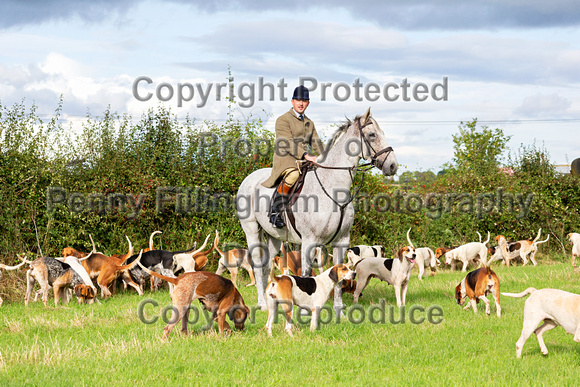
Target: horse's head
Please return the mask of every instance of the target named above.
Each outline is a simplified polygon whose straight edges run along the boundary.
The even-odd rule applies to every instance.
[[[362,152],[361,157],[370,162],[376,167],[382,171],[385,176],[392,176],[397,172],[398,166],[397,160],[393,150],[389,145],[384,133],[372,116],[369,108],[364,115],[356,118],[353,124],[355,125],[361,140],[361,144]]]

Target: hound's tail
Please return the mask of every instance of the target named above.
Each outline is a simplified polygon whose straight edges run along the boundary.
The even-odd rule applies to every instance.
[[[217,251],[220,256],[220,257],[224,257],[224,253],[223,251],[219,249],[219,234],[217,230],[216,231],[216,235],[214,239],[213,248]]]
[[[269,282],[276,283],[277,281],[275,273],[275,265],[273,264],[272,263],[271,268],[269,275]]]
[[[533,241],[533,244],[535,244],[540,237],[541,235],[541,228],[539,228],[538,233],[536,237]]]
[[[537,245],[547,242],[549,240],[550,234],[548,234],[548,236],[545,240],[536,242],[536,246]]]
[[[26,257],[24,258],[17,256],[23,261],[19,264],[14,266],[9,266],[2,264],[0,264],[0,268],[1,268],[8,271],[16,270],[23,266],[23,265],[27,263],[31,263],[31,262],[26,260]]]
[[[154,250],[154,246],[153,239],[156,234],[162,234],[162,232],[158,230],[156,230],[150,235],[149,242],[149,251]]]
[[[139,266],[146,272],[150,275],[166,281],[173,284],[173,285],[177,285],[178,281],[177,278],[168,277],[157,273],[149,269],[144,266],[139,262],[138,261]]]
[[[130,270],[134,268],[137,264],[140,264],[140,262],[139,262],[142,256],[143,252],[143,250],[141,249],[138,257],[134,261],[129,264],[122,266],[119,267],[118,270]]]
[[[502,293],[504,292],[500,293],[505,296],[517,298],[522,298],[536,291],[536,289],[532,287],[527,288],[527,289],[520,293]]]

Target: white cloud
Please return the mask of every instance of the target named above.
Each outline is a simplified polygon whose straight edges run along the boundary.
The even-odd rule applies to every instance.
[[[550,118],[556,116],[561,116],[567,112],[571,105],[571,101],[566,98],[564,98],[556,93],[546,95],[538,94],[524,98],[521,105],[515,109],[515,112],[525,117],[530,117],[534,118],[541,117],[546,117]]]

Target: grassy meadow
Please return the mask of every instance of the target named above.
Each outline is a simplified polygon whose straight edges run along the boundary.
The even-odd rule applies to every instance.
[[[164,321],[146,324],[137,317],[140,303],[149,300],[143,311],[144,319],[151,320],[161,314],[164,307],[171,305],[167,289],[140,297],[134,292],[120,293],[98,305],[61,305],[55,308],[52,301],[47,309],[39,302],[25,308],[23,302],[5,302],[0,309],[0,381],[9,385],[72,385],[111,384],[164,385],[170,383],[224,385],[327,385],[334,384],[353,385],[418,384],[439,385],[577,385],[580,375],[580,346],[559,327],[544,334],[549,356],[542,356],[534,334],[527,342],[521,359],[515,358],[515,344],[521,332],[524,299],[501,297],[502,317],[497,318],[493,301],[491,316],[486,316],[482,302],[477,315],[458,306],[453,299],[453,290],[464,274],[442,270],[420,283],[415,269],[409,285],[404,323],[390,323],[389,308],[395,303],[394,288],[373,278],[360,301],[365,311],[385,299],[386,323],[371,323],[366,315],[364,323],[354,324],[344,317],[338,325],[335,320],[313,333],[303,324],[291,338],[284,332],[282,323],[275,324],[273,337],[268,337],[263,329],[267,316],[266,312],[256,311],[253,322],[248,320],[244,331],[223,338],[216,333],[217,323],[207,332],[205,318],[200,313],[200,322],[191,326],[189,337],[182,336],[177,325],[168,341],[161,341]],[[513,267],[494,266],[504,292],[519,292],[530,286],[538,288],[551,287],[580,293],[580,277],[572,269],[568,257],[550,257],[542,256],[538,266]],[[419,324],[410,323],[409,309],[414,306],[416,320],[426,316],[428,307],[439,306],[443,313],[440,323],[434,325],[426,320]],[[256,289],[241,286],[241,292],[248,306],[257,304]],[[346,307],[352,305],[352,294],[343,296]],[[351,319],[360,319],[360,312],[351,314]],[[248,283],[248,278],[240,276],[242,284]],[[196,300],[193,305],[200,311],[200,305]],[[375,311],[375,322],[381,314]],[[395,319],[401,318],[396,310]]]

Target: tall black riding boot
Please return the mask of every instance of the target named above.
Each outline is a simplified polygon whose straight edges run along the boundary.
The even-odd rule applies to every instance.
[[[270,215],[270,221],[274,226],[276,228],[281,228],[285,227],[285,223],[282,217],[282,215],[288,202],[288,193],[291,187],[288,187],[283,181],[278,188],[273,196],[272,201]]]

